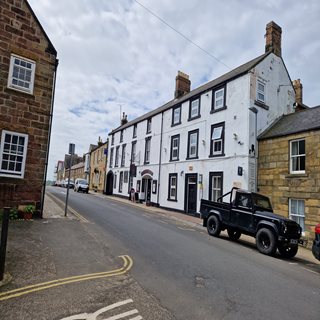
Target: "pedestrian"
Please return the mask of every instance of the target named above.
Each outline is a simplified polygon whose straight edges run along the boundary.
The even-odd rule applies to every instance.
[[[133,188],[131,188],[130,193],[131,197],[131,201],[134,202],[135,202],[135,189]]]

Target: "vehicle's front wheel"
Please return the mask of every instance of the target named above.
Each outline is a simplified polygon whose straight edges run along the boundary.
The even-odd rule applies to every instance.
[[[241,234],[241,232],[237,230],[232,228],[228,228],[227,231],[228,235],[231,240],[236,241],[240,238]]]
[[[207,230],[209,235],[211,236],[215,236],[215,237],[219,236],[219,235],[221,231],[221,223],[218,217],[214,215],[213,215],[209,217],[207,223]]]
[[[281,244],[278,246],[278,250],[280,254],[283,258],[287,258],[288,259],[292,258],[297,254],[298,250],[298,245],[285,245]]]
[[[256,245],[259,251],[263,254],[270,255],[274,255],[277,249],[275,236],[273,232],[269,229],[265,228],[262,228],[257,232],[256,237]]]

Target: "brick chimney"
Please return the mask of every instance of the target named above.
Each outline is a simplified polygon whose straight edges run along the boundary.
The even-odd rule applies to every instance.
[[[282,31],[281,27],[277,25],[273,20],[266,25],[266,36],[265,34],[266,41],[265,52],[272,52],[278,56],[281,57],[281,37]]]
[[[175,99],[179,98],[186,94],[190,92],[191,82],[189,79],[189,75],[186,74],[180,71],[178,71],[178,73],[176,77],[176,86],[174,95]]]
[[[299,104],[303,104],[303,87],[301,81],[300,83],[300,79],[296,79],[298,80],[293,80],[292,83],[295,90],[295,102],[297,102]]]

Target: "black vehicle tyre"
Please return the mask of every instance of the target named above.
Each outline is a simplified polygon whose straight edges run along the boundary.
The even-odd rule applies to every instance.
[[[279,245],[278,246],[278,250],[280,254],[283,258],[287,258],[288,259],[292,258],[297,254],[298,250],[298,245],[292,245],[286,246],[281,244]]]
[[[232,228],[228,228],[227,231],[228,235],[231,240],[236,241],[240,238],[241,234],[242,233],[238,230]]]
[[[263,254],[270,255],[274,255],[277,249],[275,236],[273,232],[269,229],[265,228],[262,228],[257,232],[256,237],[256,245],[259,251]]]
[[[215,236],[215,237],[219,236],[219,235],[221,231],[221,223],[218,217],[214,215],[213,215],[209,217],[207,223],[207,230],[209,235],[211,236]]]

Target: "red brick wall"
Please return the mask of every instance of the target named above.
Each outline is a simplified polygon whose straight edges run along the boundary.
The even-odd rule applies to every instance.
[[[49,126],[53,84],[56,65],[56,52],[34,15],[28,4],[23,0],[0,0],[0,137],[2,130],[7,130],[27,134],[29,140],[28,145],[24,179],[0,177],[0,208],[4,206],[17,206],[21,204],[34,204],[40,207],[42,184],[43,184],[48,141]],[[14,90],[7,87],[10,59],[11,53],[36,61],[36,66],[34,84],[34,90],[32,95]]]

